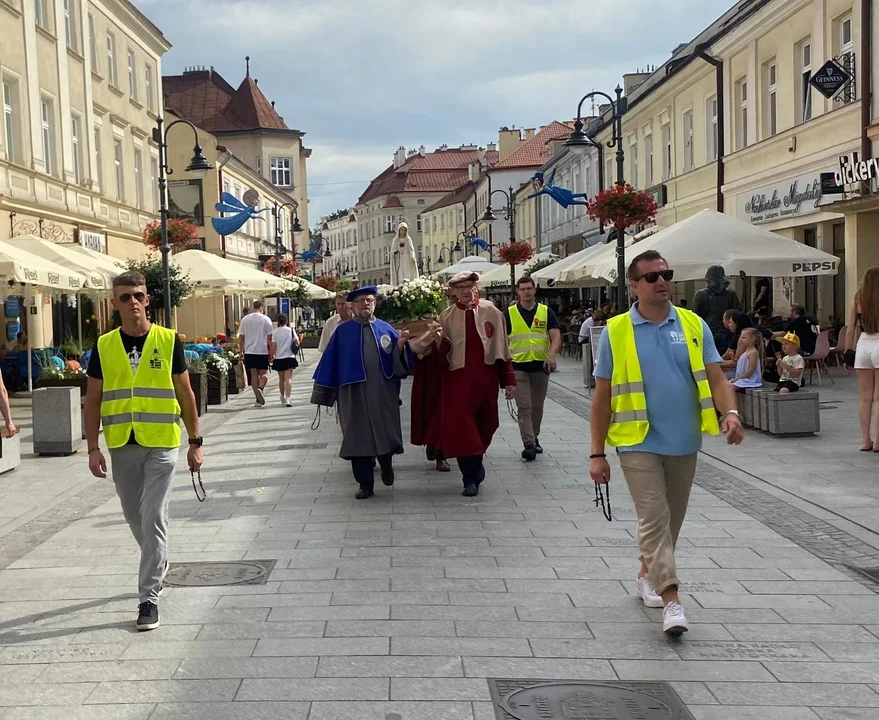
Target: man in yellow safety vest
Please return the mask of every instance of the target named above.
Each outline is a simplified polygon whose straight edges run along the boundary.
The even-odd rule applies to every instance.
[[[734,393],[720,366],[721,361],[708,325],[695,314],[670,303],[670,289],[674,273],[656,250],[649,250],[634,258],[628,269],[628,280],[638,302],[629,311],[610,320],[600,339],[595,373],[596,387],[592,400],[590,474],[595,483],[607,484],[611,476],[604,445],[614,445],[636,509],[641,565],[636,587],[645,605],[663,609],[663,631],[677,637],[689,628],[679,598],[674,549],[686,512],[702,435],[724,432],[730,444],[741,444],[743,436]]]
[[[85,416],[89,469],[96,478],[107,477],[107,463],[99,445],[100,426],[103,421],[105,441],[110,453],[113,479],[126,521],[141,550],[139,570],[139,598],[137,630],[151,630],[159,626],[158,601],[167,569],[168,499],[175,470],[181,435],[179,422],[182,415],[189,437],[188,465],[191,471],[198,471],[202,464],[201,438],[194,394],[191,388],[181,341],[174,330],[152,325],[147,316],[149,301],[145,279],[139,272],[125,272],[114,279],[112,305],[120,313],[121,327],[101,336],[89,359]]]
[[[536,284],[530,276],[522,276],[516,283],[518,302],[504,311],[517,386],[516,403],[520,434],[524,447],[522,458],[529,462],[534,461],[539,453],[543,452],[539,439],[550,373],[556,371],[556,360],[562,341],[558,319],[553,311],[545,305],[535,302]]]

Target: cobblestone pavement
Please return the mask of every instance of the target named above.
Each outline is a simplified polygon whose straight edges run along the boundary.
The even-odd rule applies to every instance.
[[[134,632],[137,549],[105,484],[81,485],[93,493],[72,511],[57,503],[31,518],[40,526],[8,551],[9,564],[0,574],[0,720],[108,719],[492,720],[495,716],[487,678],[567,679],[670,683],[697,720],[872,720],[879,716],[879,595],[825,560],[857,560],[848,538],[832,535],[807,545],[807,537],[824,531],[806,511],[772,497],[749,495],[716,468],[702,468],[678,551],[691,630],[680,643],[662,637],[659,611],[644,609],[632,594],[636,562],[634,513],[616,464],[611,488],[615,520],[609,524],[595,507],[583,460],[589,447],[583,400],[552,390],[541,441],[547,452],[531,465],[520,461],[518,433],[507,415],[488,457],[486,482],[478,499],[462,498],[459,476],[435,474],[416,448],[397,459],[397,483],[367,501],[355,501],[351,471],[336,455],[339,437],[334,418],[325,416],[314,432],[306,368],[295,381],[296,409],[281,408],[275,391],[263,411],[248,407],[248,398],[233,399],[206,433],[206,503],[198,504],[182,464],[173,490],[171,562],[274,560],[266,584],[167,589],[161,600],[162,627],[148,634]],[[44,460],[26,460],[21,469],[0,479],[8,503],[45,475]],[[63,467],[84,484],[84,456]]]

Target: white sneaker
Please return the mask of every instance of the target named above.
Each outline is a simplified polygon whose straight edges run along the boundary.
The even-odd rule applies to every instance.
[[[290,398],[288,397],[289,398],[285,398],[285,403],[286,407],[293,407],[293,404]]]
[[[663,613],[663,631],[669,635],[674,637],[678,637],[688,630],[688,624],[682,604],[673,602],[665,606]]]
[[[640,577],[637,581],[637,586],[638,592],[645,606],[651,608],[663,608],[663,603],[662,599],[657,593],[655,587],[648,575]]]
[[[260,409],[264,408],[264,404],[261,404],[257,402],[256,402],[251,406],[256,409]]]
[[[281,396],[280,398],[280,402],[281,406],[290,406],[288,405],[288,401],[285,397]]]

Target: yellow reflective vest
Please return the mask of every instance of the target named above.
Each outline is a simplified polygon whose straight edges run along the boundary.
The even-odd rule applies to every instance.
[[[100,337],[97,344],[103,375],[103,389],[101,407],[101,415],[106,443],[111,450],[127,444],[133,431],[137,444],[145,447],[162,448],[177,448],[180,444],[180,407],[177,401],[172,378],[172,361],[176,334],[174,330],[152,325],[147,337],[137,371],[133,372],[118,329]]]
[[[611,380],[611,418],[606,440],[609,445],[617,447],[630,447],[643,443],[649,429],[645,391],[641,368],[636,347],[633,322],[628,312],[608,320],[607,329],[613,361],[613,370]],[[700,412],[702,432],[714,435],[719,434],[719,425],[703,360],[703,325],[700,317],[684,308],[674,308],[686,339],[691,371],[697,387]]]
[[[548,309],[546,305],[538,304],[532,326],[527,326],[516,304],[509,307],[509,313],[511,321],[510,347],[513,363],[524,363],[536,361],[546,361],[549,355],[550,341],[548,327]]]

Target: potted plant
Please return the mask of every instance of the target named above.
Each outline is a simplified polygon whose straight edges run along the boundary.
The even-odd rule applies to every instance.
[[[187,361],[187,368],[189,372],[191,386],[195,395],[197,411],[199,417],[207,412],[207,398],[208,394],[207,385],[207,373],[204,361],[200,358],[194,357]]]
[[[207,374],[207,405],[218,405],[226,402],[228,395],[228,378],[231,368],[231,363],[225,356],[219,353],[208,353],[204,358],[204,363]]]
[[[35,383],[37,387],[77,387],[80,391],[80,396],[84,397],[86,393],[88,376],[84,369],[75,361],[70,361],[60,366],[55,361],[55,357],[39,355],[40,374]]]
[[[419,277],[395,287],[381,286],[378,289],[376,316],[390,323],[399,330],[408,329],[413,336],[422,333],[427,329],[429,322],[437,317],[448,305],[443,286],[437,281],[423,277]]]

